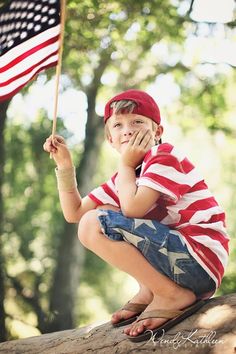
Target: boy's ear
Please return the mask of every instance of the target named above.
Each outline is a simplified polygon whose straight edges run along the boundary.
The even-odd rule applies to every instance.
[[[160,140],[163,133],[164,128],[163,127],[162,125],[159,125],[156,130],[156,131],[155,135],[158,141]]]
[[[107,136],[109,137],[107,138],[109,143],[112,144],[113,142],[111,136]]]

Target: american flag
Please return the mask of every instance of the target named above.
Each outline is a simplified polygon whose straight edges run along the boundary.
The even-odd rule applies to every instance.
[[[0,102],[10,98],[26,85],[36,74],[42,70],[57,64],[59,48],[60,20],[60,0],[19,0],[15,1],[11,1],[0,9]]]

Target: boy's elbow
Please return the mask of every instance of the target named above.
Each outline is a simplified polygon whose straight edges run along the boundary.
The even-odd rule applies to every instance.
[[[69,218],[65,218],[66,222],[73,224],[73,223],[77,223],[78,222],[73,219]]]
[[[125,208],[121,208],[122,212],[125,217],[132,218],[140,218],[144,217],[145,214],[139,209],[141,208],[135,208],[131,206],[130,207],[128,206],[123,207]]]
[[[74,218],[70,215],[65,215],[64,213],[64,217],[66,221],[66,222],[71,223],[77,223],[80,221],[76,219],[78,218]]]

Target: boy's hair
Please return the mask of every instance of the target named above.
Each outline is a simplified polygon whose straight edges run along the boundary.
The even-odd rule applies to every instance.
[[[113,101],[110,105],[110,106],[113,110],[113,113],[117,114],[128,113],[132,113],[136,106],[137,106],[136,102],[135,102],[131,100],[122,100],[118,101]]]
[[[137,103],[131,100],[121,100],[119,101],[113,101],[110,105],[110,106],[112,109],[114,114],[119,114],[132,113],[135,108],[136,108],[137,104]],[[107,124],[105,124],[105,135],[107,139],[111,136],[110,135],[109,129]],[[155,130],[157,129],[158,125],[157,123],[152,120],[152,129]]]

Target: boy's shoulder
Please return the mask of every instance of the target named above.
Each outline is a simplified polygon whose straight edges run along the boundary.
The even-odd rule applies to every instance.
[[[151,148],[146,155],[143,162],[144,168],[145,171],[149,166],[157,164],[157,166],[163,165],[165,166],[169,166],[170,168],[174,168],[175,170],[180,172],[183,173],[189,172],[191,170],[195,169],[195,167],[193,163],[189,160],[183,152],[175,148],[175,146],[169,143],[162,143]]]
[[[181,152],[175,148],[175,146],[169,143],[162,143],[151,148],[147,154],[147,156],[146,154],[147,159],[151,158],[155,156],[166,156],[173,157],[181,161],[182,160],[185,158],[185,155]]]

